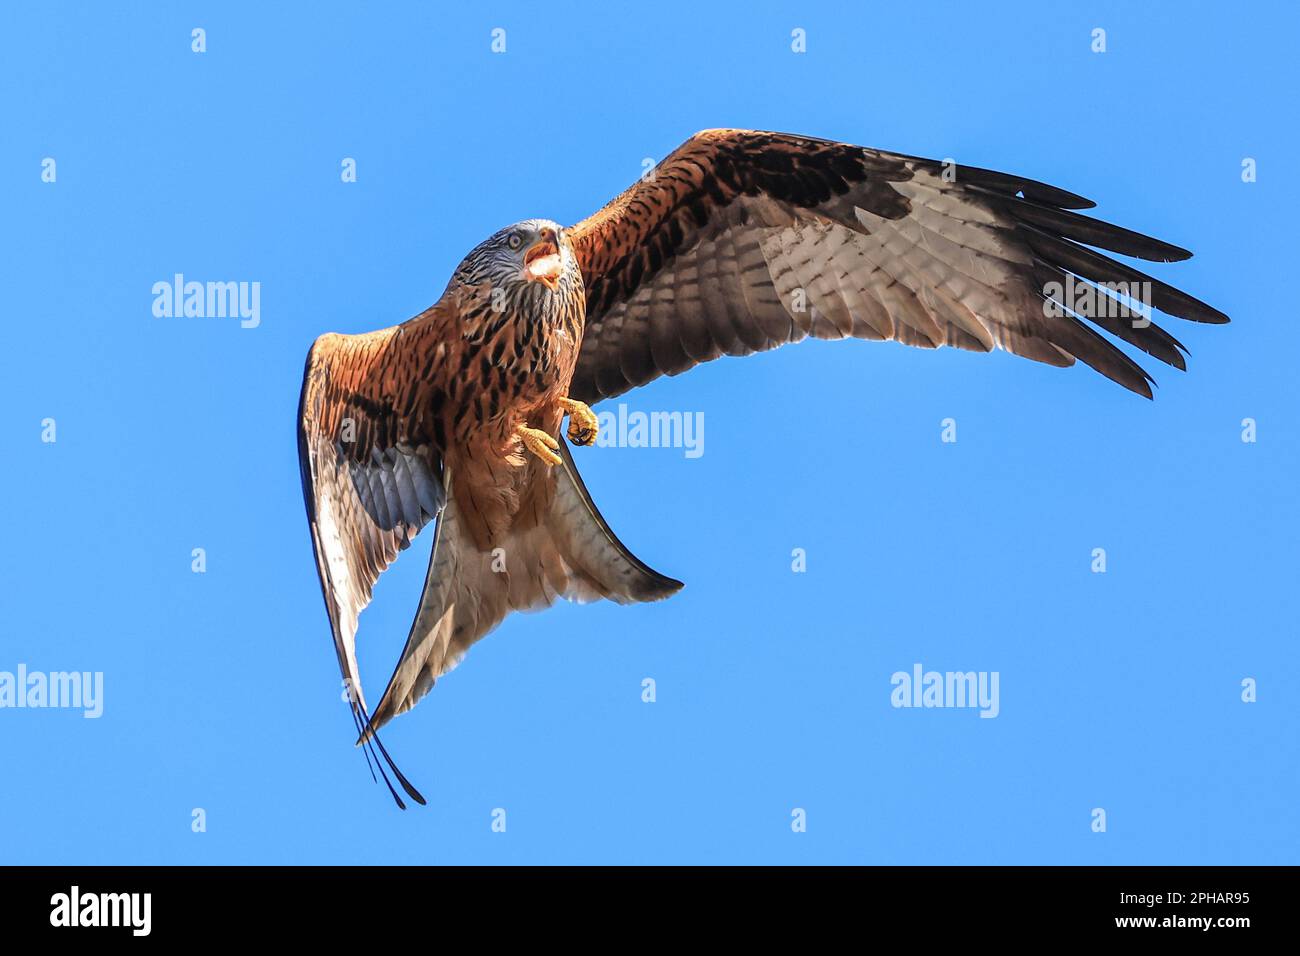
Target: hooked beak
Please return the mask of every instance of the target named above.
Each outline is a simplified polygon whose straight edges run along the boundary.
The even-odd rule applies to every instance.
[[[540,240],[527,250],[524,257],[525,279],[542,282],[549,289],[554,291],[558,286],[562,270],[562,259],[560,246],[561,238],[560,231],[548,226],[542,233]]]

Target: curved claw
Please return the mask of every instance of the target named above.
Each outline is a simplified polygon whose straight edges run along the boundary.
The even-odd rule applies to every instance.
[[[516,432],[526,449],[548,466],[561,464],[563,459],[554,452],[558,451],[559,445],[556,439],[543,430],[529,427],[521,424],[516,428]]]
[[[567,398],[561,398],[560,404],[568,414],[570,419],[568,431],[568,438],[574,445],[587,446],[594,444],[598,435],[598,420],[591,408],[584,403]]]

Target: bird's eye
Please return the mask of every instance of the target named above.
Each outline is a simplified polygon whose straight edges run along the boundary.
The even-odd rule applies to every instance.
[[[523,239],[521,235],[517,233],[511,233],[507,240],[508,247],[512,250],[517,250],[523,245]]]

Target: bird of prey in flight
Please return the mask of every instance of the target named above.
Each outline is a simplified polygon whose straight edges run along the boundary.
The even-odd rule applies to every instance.
[[[639,561],[609,528],[582,482],[560,430],[567,415],[569,442],[589,446],[597,436],[592,404],[724,355],[744,356],[808,338],[894,340],[914,346],[1006,351],[1062,368],[1080,362],[1148,399],[1153,379],[1103,332],[1167,364],[1185,369],[1182,344],[1152,322],[1078,304],[1077,290],[1097,292],[1092,304],[1110,304],[1134,287],[1163,314],[1197,322],[1227,323],[1225,314],[1096,250],[1165,263],[1190,257],[1182,248],[1078,214],[1095,203],[1067,191],[1017,176],[802,136],[722,128],[698,133],[601,210],[573,227],[533,218],[502,229],[470,251],[435,304],[401,325],[360,335],[326,334],[316,340],[307,358],[299,410],[299,450],[306,505],[326,608],[358,735],[399,805],[403,804],[383,765],[412,799],[425,802],[390,759],[375,731],[414,704],[508,613],[567,600],[654,601],[683,587]],[[431,520],[436,528],[428,573],[404,649],[378,705],[368,710],[354,654],[358,618],[378,577]]]

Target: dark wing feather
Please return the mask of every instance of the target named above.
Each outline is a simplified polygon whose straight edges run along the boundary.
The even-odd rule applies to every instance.
[[[980,352],[996,348],[1063,367],[1078,359],[1135,392],[1151,397],[1151,377],[1109,340],[1095,331],[1095,326],[1171,365],[1184,368],[1182,344],[1152,323],[1098,309],[1096,317],[1074,313],[1055,286],[1148,283],[1149,305],[1175,317],[1214,324],[1229,321],[1220,311],[1089,247],[1155,261],[1188,259],[1185,249],[1075,213],[1094,204],[1068,191],[1011,175],[805,137],[744,130],[711,130],[697,134],[606,207],[569,230],[583,273],[587,294],[586,329],[570,395],[589,404],[723,355],[745,355],[809,337],[887,339],[924,347],[949,345]],[[1097,301],[1118,310],[1116,297],[1099,290]]]
[[[403,341],[402,327],[358,336],[328,334],[318,339],[308,355],[299,410],[299,451],[305,501],[322,588],[341,669],[347,685],[358,734],[370,722],[354,653],[358,616],[370,601],[374,583],[396,556],[442,508],[441,456],[423,418],[403,411],[424,404],[412,399],[422,386],[415,364],[419,351]],[[373,742],[408,795],[422,804],[424,799],[403,777],[376,736]]]

